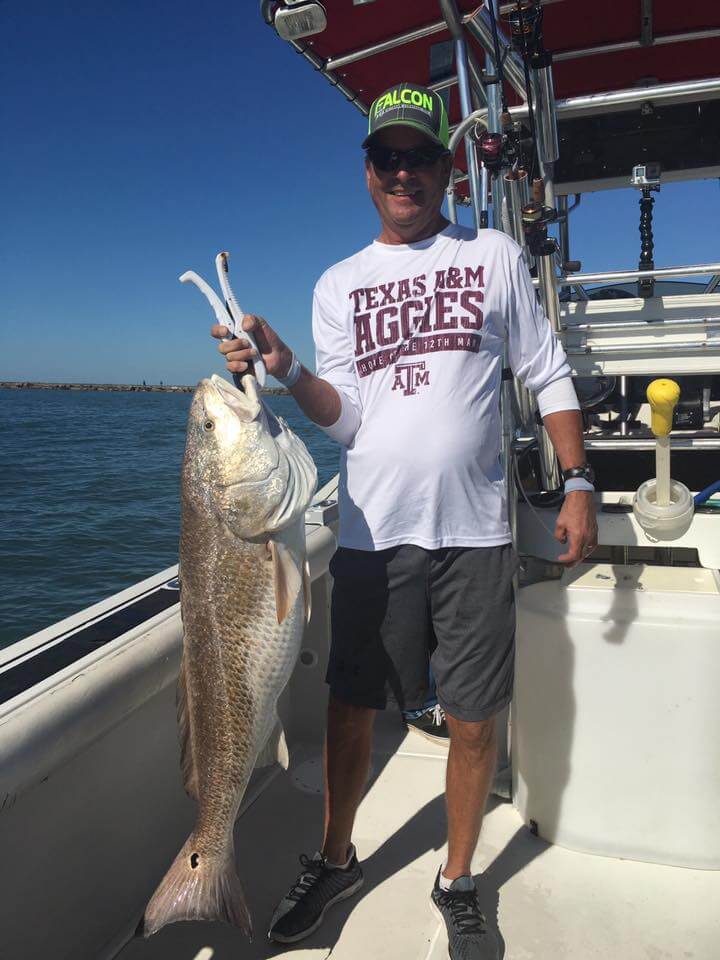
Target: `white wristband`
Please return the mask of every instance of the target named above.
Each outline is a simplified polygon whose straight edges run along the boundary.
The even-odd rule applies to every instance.
[[[595,490],[594,486],[587,480],[581,477],[573,477],[564,482],[564,492],[567,493],[577,491],[594,492]]]
[[[294,352],[293,351],[289,370],[285,377],[276,376],[276,378],[281,384],[287,388],[293,387],[300,377],[302,372],[302,367]]]

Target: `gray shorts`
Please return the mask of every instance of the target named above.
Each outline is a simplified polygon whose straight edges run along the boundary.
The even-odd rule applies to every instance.
[[[513,696],[515,613],[513,581],[518,561],[510,543],[492,547],[427,549],[409,544],[375,552],[339,548],[329,566],[334,580],[331,611],[332,635],[327,678],[332,695],[342,702],[383,710],[390,698],[404,710],[421,709],[428,696],[430,664],[434,674],[440,706],[453,718],[473,722],[487,719],[501,710]]]

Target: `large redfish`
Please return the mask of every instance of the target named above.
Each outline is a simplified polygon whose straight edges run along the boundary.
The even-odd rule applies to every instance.
[[[233,826],[254,765],[278,760],[287,768],[287,749],[277,715],[277,701],[292,672],[309,612],[310,591],[305,552],[304,514],[317,485],[316,467],[303,443],[262,403],[254,376],[244,376],[240,390],[215,374],[198,385],[191,406],[182,476],[182,513],[180,555],[181,607],[184,632],[184,652],[178,687],[178,711],[185,787],[198,803],[196,825],[153,896],[145,912],[143,931],[147,937],[168,923],[181,920],[226,920],[251,935],[251,920],[234,863]]]

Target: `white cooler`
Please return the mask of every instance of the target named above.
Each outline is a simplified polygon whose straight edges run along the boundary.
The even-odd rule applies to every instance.
[[[608,856],[699,868],[720,869],[720,584],[717,572],[699,568],[586,564],[565,573],[561,580],[534,584],[518,590],[517,664],[512,726],[514,804],[527,824],[544,839],[571,849]]]

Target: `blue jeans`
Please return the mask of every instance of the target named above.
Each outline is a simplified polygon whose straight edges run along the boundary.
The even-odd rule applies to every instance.
[[[418,710],[403,711],[403,717],[407,720],[411,720],[416,719],[421,716],[426,712],[432,709],[437,705],[438,701],[436,693],[436,686],[435,679],[432,672],[431,666],[429,672],[429,685],[428,696],[422,708]]]

